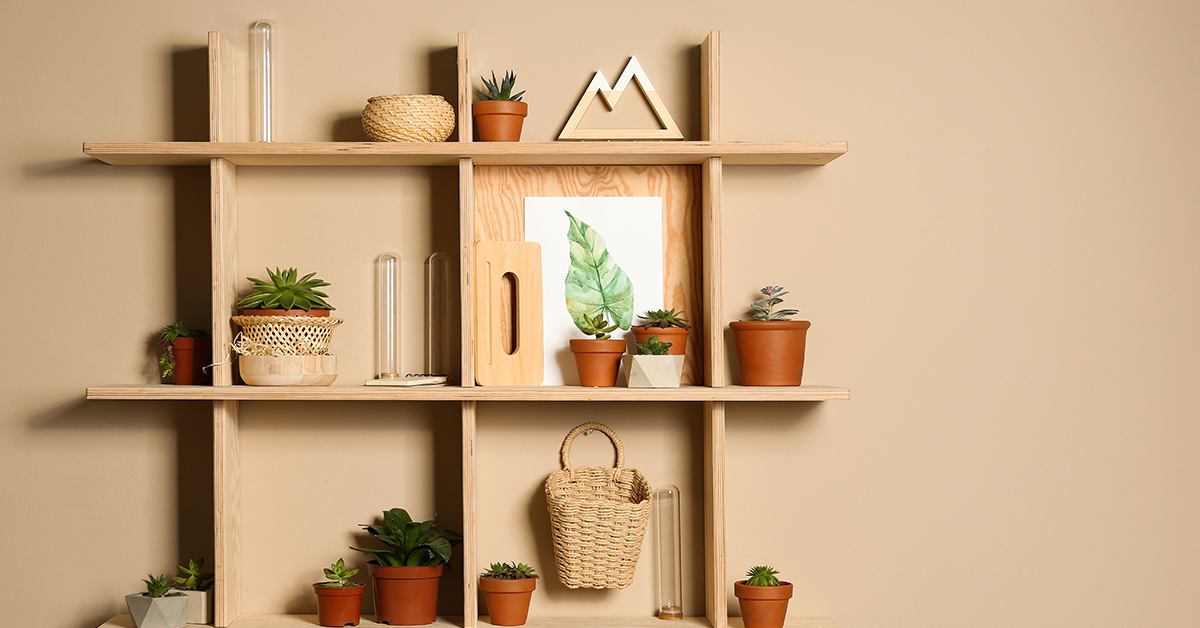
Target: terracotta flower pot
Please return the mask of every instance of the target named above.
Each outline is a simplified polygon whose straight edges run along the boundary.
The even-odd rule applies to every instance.
[[[175,363],[172,379],[175,384],[183,385],[211,384],[211,372],[205,374],[203,367],[212,363],[212,339],[208,337],[180,337],[174,341],[172,351],[175,359]]]
[[[685,355],[687,338],[690,330],[678,327],[667,327],[663,328],[635,326],[631,328],[635,338],[635,343],[642,343],[654,336],[658,336],[659,342],[668,342],[672,344],[668,349],[668,355]],[[633,352],[639,353],[635,345]]]
[[[501,626],[519,626],[526,624],[532,593],[536,587],[537,578],[509,579],[500,579],[480,576],[479,586],[484,595],[491,624]]]
[[[439,579],[444,571],[444,565],[417,567],[399,567],[381,566],[375,561],[369,561],[367,570],[372,577],[377,622],[393,625],[423,625],[433,623],[437,617],[437,600]]]
[[[338,628],[348,625],[358,625],[361,617],[361,601],[363,592],[365,588],[363,584],[354,584],[348,587],[334,587],[322,586],[322,582],[313,585],[318,600],[318,623],[322,626]]]
[[[571,339],[570,348],[575,358],[581,387],[614,387],[620,370],[621,358],[626,348],[626,341],[615,339]]]
[[[785,620],[788,602],[793,593],[792,583],[782,582],[777,586],[747,586],[744,580],[735,582],[735,594],[738,599],[745,628],[782,628]]]
[[[742,386],[797,386],[801,384],[803,371],[806,333],[811,324],[809,321],[740,321],[729,323],[734,332],[737,356]]]
[[[527,116],[528,106],[526,102],[502,100],[488,100],[472,102],[472,112],[478,128],[480,141],[499,142],[516,142],[520,140],[523,119]]]

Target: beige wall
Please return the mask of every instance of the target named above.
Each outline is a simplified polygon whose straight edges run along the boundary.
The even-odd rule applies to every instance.
[[[1200,6],[1193,2],[613,2],[584,6],[558,2],[74,2],[0,4],[0,200],[8,318],[0,363],[0,547],[4,622],[88,628],[119,612],[146,572],[165,572],[187,556],[212,556],[208,409],[201,403],[84,402],[86,385],[154,381],[149,335],[171,319],[207,324],[207,177],[202,169],[112,168],[82,157],[81,141],[204,139],[204,33],[219,29],[238,47],[243,72],[249,23],[270,16],[282,29],[277,140],[358,139],[354,118],[370,94],[453,89],[445,56],[459,31],[471,32],[475,68],[516,69],[532,108],[525,139],[553,139],[594,69],[612,77],[636,53],[689,138],[698,137],[698,44],[709,30],[723,31],[725,139],[849,140],[852,152],[825,168],[730,169],[726,174],[725,314],[736,319],[761,284],[783,284],[812,326],[806,380],[852,387],[851,402],[734,405],[729,416],[729,560],[732,573],[768,561],[798,586],[792,616],[833,616],[844,628],[1185,625],[1200,624],[1200,460],[1192,453],[1199,440],[1200,310],[1200,122]],[[245,607],[250,612],[305,611],[320,567],[349,552],[359,522],[392,505],[459,520],[452,404],[250,403],[244,405]],[[300,173],[259,169],[243,177],[242,276],[279,263],[321,270],[349,323],[338,332],[342,356],[370,355],[369,260],[383,248],[400,248],[406,262],[406,340],[419,338],[420,261],[454,240],[454,172],[317,169]],[[553,573],[535,494],[555,464],[557,440],[581,417],[611,420],[630,442],[632,463],[695,500],[700,461],[696,406],[542,406],[485,405],[481,425],[481,560],[523,559]],[[611,612],[617,606],[649,611],[654,600],[643,571],[641,585],[618,595],[574,595],[549,586],[535,613]],[[368,377],[370,360],[346,358],[343,384]],[[689,612],[699,612],[698,577],[687,578]],[[419,363],[418,343],[407,341],[405,364]]]

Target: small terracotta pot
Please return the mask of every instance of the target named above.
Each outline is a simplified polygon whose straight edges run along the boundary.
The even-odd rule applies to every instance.
[[[526,102],[501,100],[488,100],[472,102],[472,113],[478,128],[480,141],[499,142],[516,142],[520,140],[523,119],[527,116],[528,106]]]
[[[318,607],[318,623],[322,626],[338,628],[348,625],[358,625],[361,617],[361,601],[363,592],[366,588],[361,584],[354,584],[348,587],[332,587],[322,586],[323,583],[317,583],[313,585],[317,597]]]
[[[782,582],[777,586],[747,586],[744,581],[734,582],[735,594],[738,599],[745,628],[782,628],[786,617],[788,602],[793,593],[792,583]]]
[[[668,349],[668,355],[685,355],[687,338],[690,330],[678,327],[648,327],[636,326],[631,328],[635,338],[635,343],[642,343],[654,336],[658,336],[659,342],[668,342],[672,344]],[[634,346],[633,353],[640,353]]]
[[[303,316],[326,317],[330,316],[330,310],[324,309],[313,309],[309,310],[297,309],[290,309],[286,310],[280,309],[242,309],[242,315],[247,316]]]
[[[571,339],[570,349],[574,355],[581,386],[588,387],[611,387],[615,386],[626,344],[626,340],[610,339]]]
[[[484,596],[491,624],[501,626],[519,626],[526,624],[532,593],[536,587],[537,578],[509,579],[500,579],[480,576],[479,586]]]
[[[734,333],[741,384],[748,386],[797,386],[801,384],[807,331],[812,323],[808,321],[739,321],[729,323]]]
[[[172,379],[176,385],[186,385],[211,384],[211,372],[205,374],[203,367],[212,363],[212,339],[208,337],[180,337],[175,340],[172,350],[175,360]]]
[[[439,579],[444,571],[444,565],[416,567],[399,567],[381,566],[375,561],[369,561],[367,570],[372,577],[377,622],[393,625],[423,625],[433,623],[437,618],[437,600]]]

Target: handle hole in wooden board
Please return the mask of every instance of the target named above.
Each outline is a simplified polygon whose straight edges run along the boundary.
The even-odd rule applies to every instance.
[[[505,314],[502,318],[501,334],[504,352],[508,355],[512,355],[519,349],[519,322],[518,279],[511,271],[501,276],[501,311]]]

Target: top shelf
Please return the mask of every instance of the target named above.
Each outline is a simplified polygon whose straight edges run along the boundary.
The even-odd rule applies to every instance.
[[[531,165],[536,166],[579,165],[678,165],[701,164],[710,157],[722,157],[722,165],[824,165],[848,151],[848,143],[843,141],[663,141],[559,142],[494,142],[392,143],[355,142],[301,143],[263,142],[174,142],[84,143],[83,153],[111,165],[148,166],[208,166],[211,158],[222,158],[237,166],[457,166],[460,158],[472,158],[474,165]]]

